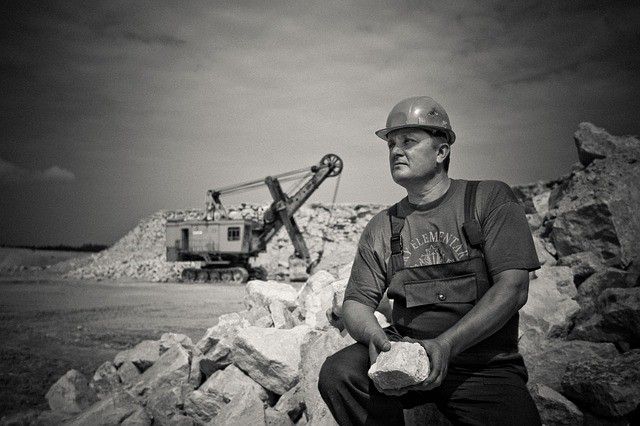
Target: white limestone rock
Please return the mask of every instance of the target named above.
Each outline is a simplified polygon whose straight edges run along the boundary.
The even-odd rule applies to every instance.
[[[174,333],[163,333],[160,339],[159,346],[159,353],[162,354],[168,350],[171,346],[176,345],[180,345],[188,351],[190,352],[193,348],[193,344],[190,338],[184,334]]]
[[[125,385],[133,383],[137,381],[141,374],[137,367],[130,361],[126,361],[119,367],[117,371],[118,377],[121,383]]]
[[[338,330],[333,327],[325,331],[314,330],[305,341],[301,349],[301,355],[300,368],[302,375],[300,383],[304,397],[304,402],[306,406],[306,413],[310,424],[336,424],[327,406],[324,402],[318,390],[318,383],[320,370],[327,357],[347,346],[348,342],[343,338]]]
[[[213,424],[221,426],[254,425],[265,425],[265,413],[264,404],[256,394],[252,392],[249,392],[237,395],[227,404],[223,408],[215,418]]]
[[[304,300],[304,307],[305,323],[313,328],[321,329],[329,327],[330,324],[325,312],[333,306],[334,292],[333,286],[329,285],[316,292],[307,294]]]
[[[273,328],[289,329],[295,327],[296,323],[289,309],[284,303],[278,300],[273,300],[269,305],[269,309],[273,323]]]
[[[530,281],[528,300],[526,304],[520,311],[520,335],[529,330],[534,330],[549,337],[565,336],[571,325],[573,317],[579,310],[579,305],[574,299],[578,293],[573,281],[573,274],[570,267],[562,266],[549,266],[545,265],[539,270],[535,271],[534,278]]]
[[[249,327],[239,332],[234,342],[233,356],[234,364],[249,375],[253,379],[267,389],[279,395],[283,394],[298,383],[300,376],[299,366],[300,358],[300,348],[306,337],[310,331],[309,327],[303,325],[287,330],[271,328]]]
[[[160,356],[160,342],[153,340],[144,340],[132,348],[118,353],[114,359],[114,366],[119,367],[126,361],[131,361],[142,372],[151,366]]]
[[[178,385],[187,384],[189,375],[190,367],[189,363],[190,359],[187,351],[179,345],[173,346],[160,357],[153,366],[143,373],[135,384],[133,390],[136,394],[143,394],[151,389],[155,389],[163,387],[168,388]]]
[[[66,374],[59,378],[51,387],[45,396],[48,402],[49,406],[52,410],[70,414],[79,413],[97,401],[97,397],[94,391],[89,385],[87,378],[77,370],[69,370]]]
[[[246,286],[246,295],[244,301],[245,305],[249,308],[259,306],[268,309],[269,304],[275,300],[279,300],[289,307],[296,307],[296,302],[297,292],[295,288],[289,284],[272,281],[250,280]]]
[[[109,397],[94,404],[76,417],[63,424],[68,425],[83,425],[102,426],[124,424],[150,425],[151,421],[137,401],[125,392],[117,392]],[[137,418],[140,422],[132,423]]]
[[[399,342],[391,342],[391,348],[389,351],[380,353],[376,361],[370,368],[368,372],[369,377],[374,381],[379,388],[384,389],[398,389],[421,383],[428,377],[430,368],[429,360],[425,350],[419,343]]]
[[[95,391],[98,398],[103,399],[108,395],[121,386],[121,382],[117,370],[112,362],[106,361],[97,368],[90,383],[90,387]]]

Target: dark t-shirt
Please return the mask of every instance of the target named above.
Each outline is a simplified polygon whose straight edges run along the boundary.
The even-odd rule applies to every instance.
[[[405,267],[413,267],[454,262],[470,257],[470,249],[462,231],[464,220],[464,195],[467,181],[451,179],[450,189],[440,198],[430,203],[418,206],[410,204],[405,197],[399,204],[399,214],[406,216],[402,234]],[[507,184],[497,181],[483,181],[478,185],[475,214],[481,225],[484,239],[484,253],[489,276],[510,269],[525,269],[531,271],[540,267],[528,223],[524,211]],[[387,210],[383,210],[371,219],[361,236],[345,295],[345,300],[354,300],[371,307],[377,307],[387,287],[386,276],[390,252],[390,225]]]

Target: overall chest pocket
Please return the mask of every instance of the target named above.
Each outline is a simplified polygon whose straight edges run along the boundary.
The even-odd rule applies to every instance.
[[[459,276],[443,278],[423,280],[409,281],[404,284],[406,307],[409,308],[426,305],[456,303],[467,304],[476,302],[478,293],[477,286],[476,274],[473,273]]]

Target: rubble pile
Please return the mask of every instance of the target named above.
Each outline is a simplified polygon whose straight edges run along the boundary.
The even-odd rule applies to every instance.
[[[342,272],[343,276],[334,276],[324,270],[314,273],[299,291],[289,284],[272,281],[250,281],[246,287],[245,310],[220,316],[217,323],[195,344],[186,336],[167,332],[158,340],[145,340],[130,349],[118,353],[113,360],[103,363],[89,379],[76,370],[69,371],[54,384],[46,395],[50,410],[35,415],[31,410],[23,419],[26,423],[45,424],[137,424],[182,424],[251,425],[335,424],[317,389],[320,367],[328,355],[355,342],[348,334],[331,325],[327,313],[340,308],[341,301],[334,301],[334,293],[343,291],[349,271],[348,265]]]
[[[72,279],[97,280],[130,280],[160,282],[173,282],[180,281],[182,269],[199,266],[200,262],[166,262],[165,227],[168,219],[181,219],[190,220],[203,218],[203,211],[194,209],[179,211],[160,211],[144,219],[130,232],[108,249],[83,259],[73,259],[54,266],[54,270],[66,271],[65,276]],[[332,207],[321,204],[312,204],[300,208],[295,217],[314,260],[322,250],[323,256],[319,268],[335,272],[340,267],[353,258],[359,236],[370,218],[386,206],[375,204],[338,204]],[[263,266],[268,272],[270,277],[282,279],[288,275],[288,260],[293,252],[293,246],[286,231],[283,227],[268,244],[266,253],[260,254],[255,262],[256,266]],[[227,208],[229,218],[259,219],[262,211],[269,206],[251,206],[243,204],[239,206]]]
[[[519,346],[529,372],[529,387],[546,425],[612,424],[635,424],[640,416],[640,250],[636,245],[640,224],[640,178],[640,141],[634,137],[615,137],[590,124],[582,123],[574,136],[580,160],[569,174],[555,181],[534,183],[513,188],[525,208],[542,268],[531,273],[529,300],[520,312]],[[102,365],[90,379],[74,371],[67,373],[46,393],[51,410],[41,413],[28,412],[21,418],[27,423],[54,424],[250,424],[281,425],[303,424],[328,425],[336,424],[317,391],[318,371],[328,355],[354,342],[344,330],[339,317],[350,267],[341,261],[312,275],[299,291],[288,284],[275,281],[252,281],[246,286],[245,311],[222,315],[195,345],[185,336],[167,333],[158,341],[144,341]],[[336,243],[326,253],[341,245],[353,250],[359,234],[376,209],[371,206],[339,206],[329,236]],[[297,222],[309,238],[321,238],[323,226],[329,221],[329,209],[316,205],[303,209]],[[433,424],[448,424],[430,405],[407,413],[408,424],[422,424],[426,418]],[[156,225],[143,225],[155,230],[148,242],[159,258],[163,249],[161,224],[166,214],[154,215]],[[102,259],[117,259],[118,248],[137,241],[133,234],[101,258],[93,259],[94,268]],[[276,254],[269,261],[278,260],[278,248],[290,249],[284,233],[272,242]],[[392,367],[386,370],[392,376],[407,373]],[[380,324],[387,324],[388,318],[377,312]]]
[[[640,141],[632,136],[616,137],[589,123],[581,123],[574,136],[580,162],[575,165],[570,173],[559,180],[517,187],[516,192],[524,203],[542,267],[531,274],[529,300],[520,312],[519,347],[529,371],[529,387],[541,413],[544,425],[590,424],[634,424],[640,414],[640,392],[638,388],[640,367],[638,351],[640,344],[640,251],[637,246],[640,224]]]

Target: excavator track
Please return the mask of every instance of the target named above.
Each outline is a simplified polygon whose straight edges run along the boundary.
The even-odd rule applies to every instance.
[[[249,278],[249,272],[243,267],[235,266],[237,267],[217,268],[213,269],[201,268],[187,268],[183,270],[182,275],[183,282],[196,283],[230,283],[239,284],[246,283]]]

